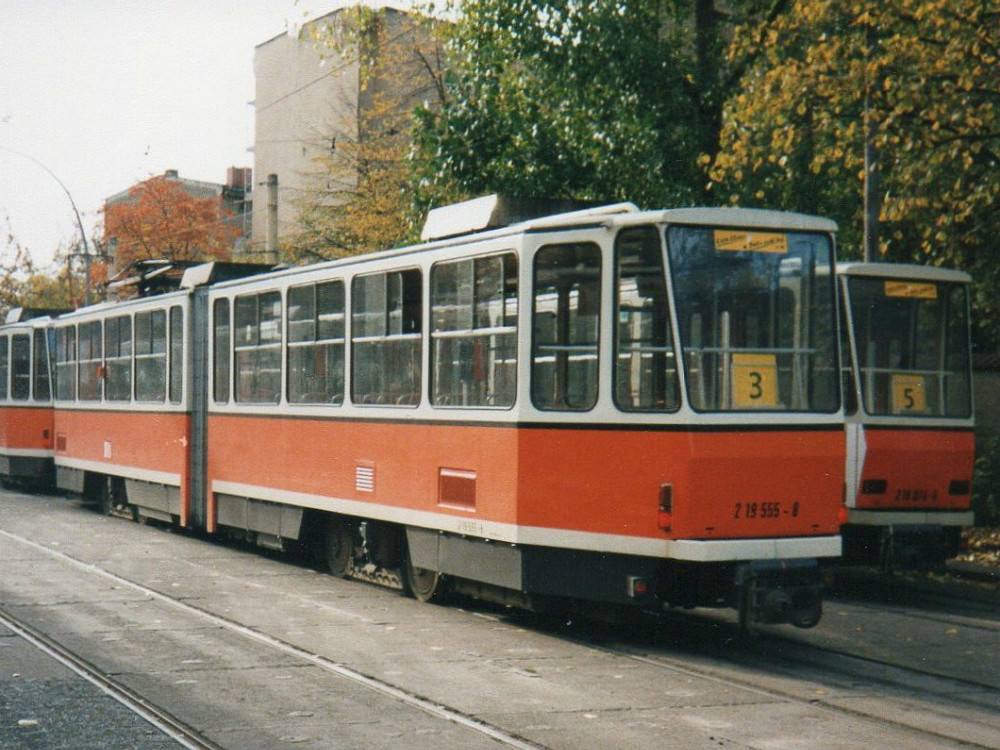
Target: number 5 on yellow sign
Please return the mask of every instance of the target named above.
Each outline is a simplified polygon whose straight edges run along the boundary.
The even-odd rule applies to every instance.
[[[892,374],[892,413],[897,414],[902,414],[918,412],[924,412],[926,408],[925,387],[925,377],[920,375]]]
[[[759,354],[733,353],[731,363],[732,401],[734,408],[765,408],[777,406],[777,367],[775,354]]]

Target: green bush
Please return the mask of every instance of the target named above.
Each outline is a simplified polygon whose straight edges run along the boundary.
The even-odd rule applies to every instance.
[[[977,526],[995,526],[1000,524],[1000,436],[994,435],[979,441],[974,470],[972,505],[975,514],[975,522]]]

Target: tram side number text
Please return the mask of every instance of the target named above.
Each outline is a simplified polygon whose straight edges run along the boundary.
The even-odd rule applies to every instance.
[[[936,502],[938,498],[937,490],[901,488],[896,490],[895,501],[900,502]]]
[[[765,502],[735,503],[733,518],[746,520],[769,519],[777,518],[783,515],[789,515],[793,518],[799,516],[800,502],[794,501],[790,508],[782,506],[780,502]]]

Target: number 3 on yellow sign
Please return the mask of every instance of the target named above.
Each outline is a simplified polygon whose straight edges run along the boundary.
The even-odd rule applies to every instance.
[[[926,408],[925,387],[925,378],[919,375],[892,374],[892,413],[897,414],[902,414],[918,412],[924,412]]]
[[[777,368],[775,355],[762,354],[733,353],[731,364],[732,400],[734,408],[769,408],[777,405]]]

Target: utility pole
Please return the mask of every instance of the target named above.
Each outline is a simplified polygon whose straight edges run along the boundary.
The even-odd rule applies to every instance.
[[[865,26],[866,64],[864,101],[864,182],[863,187],[864,247],[864,261],[871,262],[879,260],[879,219],[881,204],[880,177],[878,153],[875,143],[875,137],[871,105],[871,90],[878,85],[879,79],[871,80],[868,71],[874,58],[878,41],[875,30],[870,21]]]
[[[80,244],[77,245],[77,251],[72,253],[70,257],[78,257],[83,259],[85,279],[85,285],[84,306],[89,306],[91,302],[91,292],[92,288],[91,273],[91,265],[94,260],[103,261],[108,261],[112,259],[98,243],[95,254],[91,254],[88,247],[84,244],[83,248],[83,252],[80,252]]]
[[[870,262],[877,261],[879,257],[879,224],[880,202],[880,179],[877,149],[874,144],[874,138],[870,131],[866,103],[866,118],[864,160],[864,187],[863,191],[864,211],[864,260]]]

